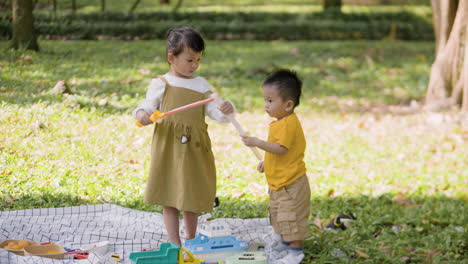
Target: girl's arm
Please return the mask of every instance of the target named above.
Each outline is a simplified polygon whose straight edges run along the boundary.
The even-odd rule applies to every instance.
[[[235,112],[235,106],[229,101],[223,101],[213,92],[213,88],[204,78],[200,77],[202,87],[204,92],[210,92],[209,97],[217,99],[213,102],[208,103],[205,107],[206,113],[210,118],[221,123],[229,123],[229,119],[225,115],[231,114]]]
[[[153,79],[147,89],[146,97],[140,104],[133,112],[133,117],[138,120],[144,115],[140,111],[142,110],[147,113],[150,114],[159,109],[160,107],[165,88],[165,83],[161,79],[157,78],[158,79]]]
[[[253,147],[257,147],[267,152],[269,152],[273,154],[280,155],[286,154],[289,150],[285,147],[280,145],[281,144],[265,141],[260,139],[256,137],[245,136],[241,136],[243,141],[245,145]]]
[[[225,115],[231,114],[235,112],[235,108],[233,104],[229,101],[214,100],[216,101],[212,102],[211,102],[206,105],[206,112],[208,116],[212,119],[222,123],[229,123],[229,119]],[[210,97],[215,97],[215,94],[211,94]]]

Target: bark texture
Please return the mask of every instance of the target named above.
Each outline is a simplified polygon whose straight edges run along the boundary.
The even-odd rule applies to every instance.
[[[436,57],[431,69],[429,85],[426,96],[426,106],[431,109],[438,110],[456,105],[461,107],[462,111],[468,111],[468,12],[468,0],[432,0],[434,27],[436,39]]]
[[[12,8],[13,20],[12,26],[13,28],[12,41],[11,45],[14,49],[18,49],[22,48],[39,51],[39,48],[36,35],[34,29],[33,4],[33,0],[13,0]]]

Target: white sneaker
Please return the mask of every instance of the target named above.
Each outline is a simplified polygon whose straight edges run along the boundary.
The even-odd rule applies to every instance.
[[[277,242],[271,245],[271,249],[274,251],[279,252],[286,250],[289,250],[290,248],[290,246],[285,244],[281,241],[277,241]]]
[[[302,260],[304,258],[304,254],[302,253],[301,253],[298,255],[294,255],[288,252],[288,254],[284,257],[278,260],[277,259],[277,264],[299,264]]]

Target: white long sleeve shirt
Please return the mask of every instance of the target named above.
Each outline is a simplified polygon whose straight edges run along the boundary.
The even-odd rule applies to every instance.
[[[136,114],[139,110],[143,110],[148,113],[152,113],[156,110],[160,110],[165,89],[166,83],[158,78],[152,79],[147,89],[146,97],[133,112],[134,119],[136,118]],[[205,93],[213,90],[212,86],[202,77],[199,76],[189,79],[177,77],[169,73],[163,74],[163,76],[171,86],[181,87],[202,93]],[[219,110],[217,101],[213,101],[205,105],[205,113],[212,119],[222,123],[229,122],[223,113]],[[209,97],[214,97],[213,93]]]

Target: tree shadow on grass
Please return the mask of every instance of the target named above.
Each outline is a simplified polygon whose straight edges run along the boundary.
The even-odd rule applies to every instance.
[[[112,114],[116,114],[128,111],[128,107],[121,106],[121,97],[136,93],[131,88],[121,84],[117,81],[107,83],[105,88],[98,82],[92,82],[85,85],[71,86],[71,93],[64,93],[54,94],[52,91],[53,87],[46,87],[39,85],[27,80],[10,80],[10,83],[14,83],[13,87],[35,87],[36,91],[32,88],[23,90],[11,88],[4,91],[0,91],[0,102],[24,106],[36,104],[41,102],[48,104],[61,104],[70,109],[95,109],[103,113]]]

